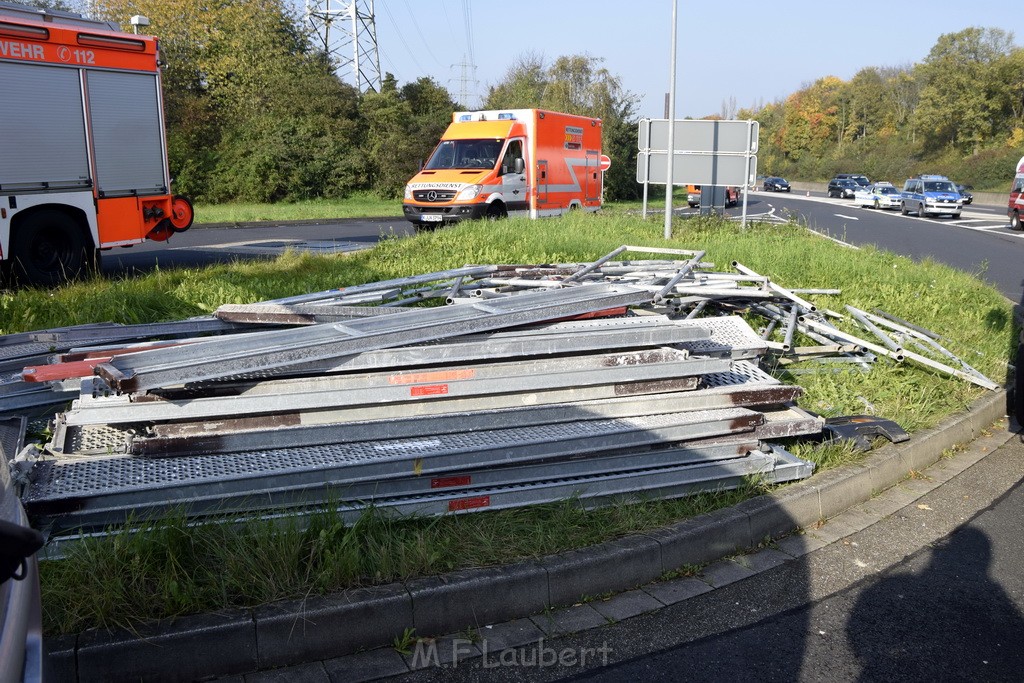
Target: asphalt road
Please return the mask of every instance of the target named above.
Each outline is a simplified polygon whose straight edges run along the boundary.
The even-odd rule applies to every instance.
[[[875,244],[879,247],[917,260],[932,259],[972,274],[990,283],[1013,301],[1020,302],[1024,293],[1021,267],[1024,262],[1024,232],[1011,232],[1004,207],[973,205],[965,207],[960,218],[903,216],[899,211],[867,209],[854,206],[850,199],[835,199],[798,193],[775,193],[755,192],[748,199],[748,216],[771,220],[795,219],[811,229],[833,238],[855,245]],[[739,215],[736,209],[729,209],[730,215]]]
[[[695,640],[581,676],[585,680],[614,681],[794,681],[1020,681],[1024,667],[1024,575],[1019,570],[1024,552],[1020,521],[1024,506],[1019,467],[1007,462],[1024,454],[1019,439],[991,462],[982,461],[964,481],[954,481],[921,503],[922,522],[898,515],[847,540],[858,548],[887,543],[885,535],[905,536],[912,555],[827,597],[783,610],[777,601],[758,601],[757,594],[780,590],[779,586],[804,580],[815,581],[815,575],[783,570],[754,578],[751,586],[737,586],[733,594],[710,597],[722,611],[735,611],[736,604],[763,605],[767,615],[754,623]],[[945,536],[914,551],[913,527],[936,523],[927,517],[928,512],[955,518],[961,514],[955,500],[971,496],[970,484],[981,479],[1017,481],[993,507],[983,510]]]
[[[172,236],[167,243],[147,242],[127,248],[109,250],[102,253],[102,269],[106,276],[120,276],[148,272],[155,268],[196,267],[245,259],[276,258],[287,248],[322,254],[346,252],[373,246],[384,236],[413,234],[412,225],[403,219],[390,219],[342,219],[317,223],[274,223],[237,227],[210,227],[196,226],[186,232]]]

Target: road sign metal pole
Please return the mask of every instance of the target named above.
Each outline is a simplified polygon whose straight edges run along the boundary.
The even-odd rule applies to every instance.
[[[753,147],[753,127],[752,122],[748,120],[747,151],[745,159],[745,179],[743,200],[742,207],[741,230],[745,230],[747,219],[748,195],[752,186],[750,177],[751,171],[750,165],[751,157],[751,150]]]
[[[641,157],[644,163],[643,184],[642,217],[646,222],[648,207],[649,182],[650,170],[650,156],[647,148],[641,151]],[[648,148],[650,143],[650,131],[651,121],[648,119],[643,119],[639,125],[644,126],[647,128],[646,137]]]
[[[678,0],[673,0],[672,15],[669,102],[667,160],[667,178],[666,185],[664,227],[664,238],[667,240],[672,238],[672,204],[674,187],[673,182],[674,148],[675,118],[676,51],[677,43],[677,16]]]

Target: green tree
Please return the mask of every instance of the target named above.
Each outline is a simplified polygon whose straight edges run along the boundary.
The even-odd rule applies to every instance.
[[[123,21],[134,13],[150,17],[150,32],[160,36],[170,164],[180,191],[207,200],[241,199],[261,201],[343,195],[365,184],[365,160],[357,151],[363,130],[358,113],[358,94],[335,78],[325,57],[314,51],[300,30],[294,6],[286,0],[95,0],[95,11],[108,18]]]
[[[1009,54],[1012,47],[1012,36],[1001,29],[968,28],[956,33],[942,35],[918,69],[924,82],[916,115],[917,123],[928,147],[940,147],[947,144],[963,151],[975,152],[994,135],[993,124],[998,110],[999,90],[1003,89],[996,79],[998,61]]]
[[[362,151],[369,160],[369,184],[375,193],[383,197],[400,197],[406,183],[430,152],[451,120],[455,105],[447,91],[430,78],[422,78],[399,89],[393,75],[385,75],[380,93],[365,93],[360,110],[366,123],[366,136]]]
[[[507,109],[539,107],[548,81],[547,68],[542,57],[534,53],[528,53],[518,57],[509,68],[498,85],[490,86],[483,105],[483,109]]]

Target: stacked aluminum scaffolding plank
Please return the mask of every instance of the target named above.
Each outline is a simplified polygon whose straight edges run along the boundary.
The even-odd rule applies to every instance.
[[[781,482],[809,476],[813,467],[770,441],[822,432],[823,419],[794,407],[800,387],[784,385],[756,366],[770,346],[737,315],[687,319],[683,312],[695,301],[792,301],[795,295],[754,274],[709,273],[701,252],[665,251],[690,257],[685,261],[613,261],[623,247],[594,263],[533,266],[475,266],[218,310],[216,337],[153,334],[80,346],[22,374],[53,391],[78,392],[70,408],[53,416],[53,438],[32,461],[23,501],[37,523],[59,539],[94,533],[129,519],[145,522],[179,509],[193,517],[303,515],[312,508],[332,505],[348,519],[371,505],[401,514],[435,514],[500,508],[577,497],[585,506],[629,497],[670,496],[737,486],[748,476]],[[443,300],[448,306],[402,308],[427,299]]]

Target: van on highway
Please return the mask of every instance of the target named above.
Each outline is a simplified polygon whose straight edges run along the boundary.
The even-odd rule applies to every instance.
[[[1020,214],[1024,207],[1024,158],[1023,156],[1017,165],[1016,173],[1011,190],[1008,205],[1008,215],[1010,219],[1010,227],[1014,230],[1021,230],[1021,219]]]
[[[909,179],[905,182],[901,207],[902,214],[916,213],[920,217],[925,217],[930,214],[935,215],[948,214],[955,218],[959,218],[962,210],[962,204],[961,197],[955,186],[947,177],[939,175],[921,175]]]

